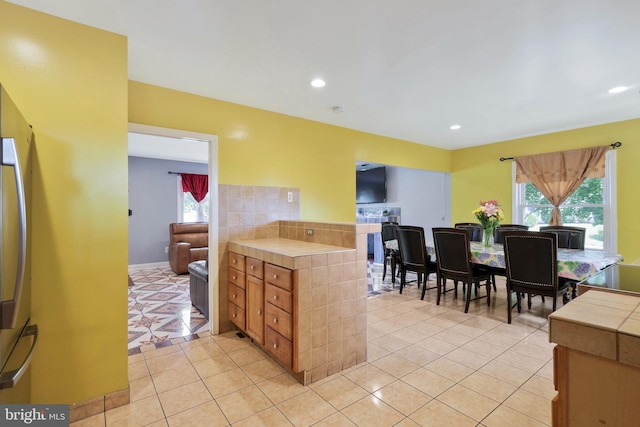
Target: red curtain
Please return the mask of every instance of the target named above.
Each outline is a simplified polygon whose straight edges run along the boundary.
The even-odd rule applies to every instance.
[[[183,192],[190,192],[194,198],[198,203],[205,198],[208,192],[208,175],[189,174],[181,173],[182,180],[182,184]]]

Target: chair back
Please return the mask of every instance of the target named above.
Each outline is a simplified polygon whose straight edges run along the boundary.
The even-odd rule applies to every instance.
[[[586,232],[586,228],[565,226],[544,226],[539,228],[541,232],[550,232],[555,233],[558,237],[558,248],[575,249],[584,250]]]
[[[466,275],[470,274],[470,245],[469,247],[470,237],[468,231],[462,227],[458,228],[442,228],[433,228],[433,234],[437,266],[438,270],[445,273]]]
[[[503,244],[503,232],[508,231],[516,231],[521,230],[525,231],[529,229],[529,227],[525,225],[511,224],[502,224],[494,229],[494,243]]]
[[[430,257],[427,252],[424,231],[422,227],[402,225],[397,227],[397,236],[401,262],[407,269],[411,270],[428,268]]]
[[[454,227],[459,229],[463,229],[467,231],[469,235],[469,240],[472,241],[481,242],[483,238],[483,229],[481,224],[477,223],[455,223]]]
[[[381,234],[382,242],[385,243],[391,240],[397,239],[397,231],[398,223],[394,222],[383,222],[381,226]]]
[[[529,231],[505,231],[503,235],[507,282],[512,290],[541,295],[557,295],[559,284],[557,270],[557,235],[553,233]]]

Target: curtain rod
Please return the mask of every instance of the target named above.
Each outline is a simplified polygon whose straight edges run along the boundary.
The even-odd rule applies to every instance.
[[[623,144],[622,143],[618,141],[609,145],[614,149],[619,147]],[[509,157],[505,158],[506,157],[501,157],[499,160],[502,162],[506,160],[511,160],[515,159],[513,157]]]
[[[179,172],[168,171],[168,174],[181,175],[183,174]]]

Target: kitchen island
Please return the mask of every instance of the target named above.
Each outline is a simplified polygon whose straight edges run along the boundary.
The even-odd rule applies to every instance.
[[[557,344],[554,350],[554,384],[558,393],[552,402],[552,426],[625,426],[638,425],[640,418],[640,408],[637,397],[640,393],[640,297],[636,295],[596,290],[589,290],[549,316],[549,340]]]
[[[228,318],[232,324],[246,334],[260,347],[305,385],[316,381],[365,361],[367,357],[367,284],[366,235],[370,228],[378,225],[344,225],[343,233],[350,237],[344,240],[349,247],[279,237],[272,238],[228,241],[226,249],[227,257],[226,283],[221,279],[221,288],[228,286]]]

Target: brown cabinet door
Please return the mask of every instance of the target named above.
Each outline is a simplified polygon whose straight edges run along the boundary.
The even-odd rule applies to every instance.
[[[292,367],[292,342],[282,336],[269,327],[266,327],[266,349],[285,365],[288,367]]]
[[[261,279],[248,275],[246,283],[246,330],[249,336],[262,345],[264,345],[264,283]]]
[[[230,321],[236,325],[240,330],[245,331],[245,311],[231,302],[228,303],[229,309],[229,317]]]
[[[292,293],[286,290],[280,288],[276,286],[266,283],[265,287],[266,297],[266,301],[272,304],[289,313],[293,313]]]
[[[245,303],[245,290],[241,288],[230,283],[229,286],[229,301],[236,305],[240,308],[244,310],[246,306]]]
[[[292,320],[292,315],[268,302],[265,304],[266,320],[266,324],[280,334],[289,340],[292,340],[292,333],[293,329]]]

